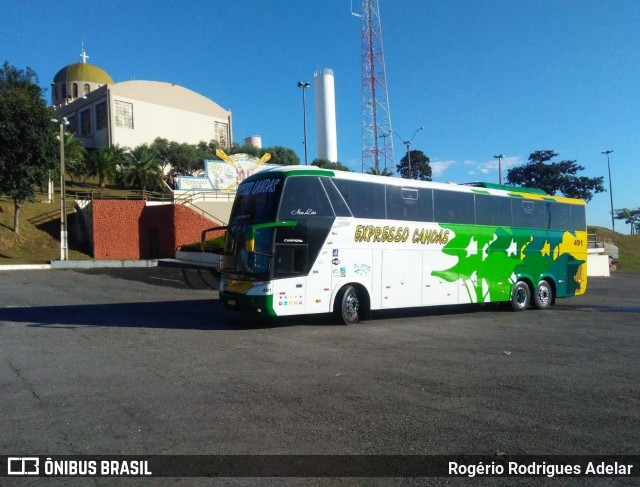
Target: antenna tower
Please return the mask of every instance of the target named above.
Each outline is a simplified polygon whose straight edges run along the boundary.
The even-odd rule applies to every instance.
[[[362,18],[362,165],[362,172],[369,168],[379,171],[381,166],[387,169],[387,165],[391,165],[391,171],[395,170],[395,160],[393,144],[391,118],[389,105],[379,5],[378,0],[362,0],[362,15],[353,14]]]

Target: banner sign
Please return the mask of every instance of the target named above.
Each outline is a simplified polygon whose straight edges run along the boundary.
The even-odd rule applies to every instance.
[[[167,455],[130,456],[0,456],[0,477],[465,477],[469,478],[482,477],[578,477],[605,477],[609,478],[640,477],[640,455],[596,456],[580,456],[558,455],[530,456],[505,454],[500,456],[460,455],[224,455],[171,456]]]
[[[261,158],[256,157],[243,153],[228,155],[219,149],[217,153],[220,160],[204,160],[205,172],[205,177],[178,176],[177,181],[177,190],[190,190],[195,189],[225,191],[234,191],[245,178],[257,172],[273,167],[278,165],[264,163],[270,159],[270,155],[266,154]]]

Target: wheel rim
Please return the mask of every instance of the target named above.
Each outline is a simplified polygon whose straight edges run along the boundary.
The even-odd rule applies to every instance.
[[[550,298],[550,294],[549,289],[545,286],[540,286],[538,289],[537,294],[538,300],[540,304],[544,306],[548,304]]]
[[[522,288],[518,288],[516,291],[515,296],[516,303],[521,306],[527,303],[527,295],[526,291]]]
[[[346,297],[345,304],[345,315],[348,319],[352,319],[356,317],[358,313],[359,303],[357,296],[354,294],[350,294]]]

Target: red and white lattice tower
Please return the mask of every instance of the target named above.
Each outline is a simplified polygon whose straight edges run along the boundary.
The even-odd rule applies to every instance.
[[[379,7],[378,0],[362,0],[362,7],[362,145],[362,172],[371,169],[378,170],[382,168],[394,171],[396,166],[395,162],[392,133],[391,117],[389,103]]]

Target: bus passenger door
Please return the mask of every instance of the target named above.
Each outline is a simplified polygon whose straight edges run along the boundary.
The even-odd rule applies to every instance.
[[[304,274],[307,260],[307,245],[276,244],[274,264],[275,268],[275,279],[273,282],[273,306],[275,311],[278,316],[301,314],[305,313],[305,298],[306,290],[305,288],[306,278]]]
[[[331,286],[332,250],[326,248],[321,251],[306,277],[305,290],[305,307],[306,313],[325,313],[331,311]]]

